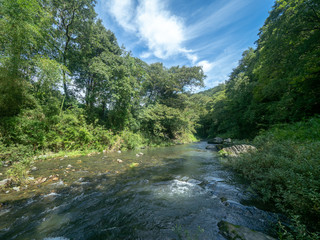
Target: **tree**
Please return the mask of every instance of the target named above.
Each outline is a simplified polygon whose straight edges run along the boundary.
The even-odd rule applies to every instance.
[[[40,52],[44,52],[47,43],[46,40],[47,13],[38,0],[2,0],[0,3],[1,8],[0,17],[0,51],[1,55],[0,62],[0,115],[5,116],[11,116],[19,113],[21,106],[25,103],[27,103],[26,98],[28,97],[29,81],[33,71],[32,65],[35,58]]]
[[[84,35],[88,32],[90,27],[96,16],[96,14],[94,10],[95,0],[51,0],[51,7],[52,13],[54,20],[53,24],[54,28],[54,33],[55,41],[54,45],[56,49],[54,55],[58,62],[59,62],[68,68],[71,72],[71,78],[72,76],[72,65],[74,61],[77,61],[77,57],[79,53],[80,48],[78,38]],[[69,100],[70,96],[67,84],[69,80],[67,71],[63,70],[63,81],[64,93],[67,100]]]

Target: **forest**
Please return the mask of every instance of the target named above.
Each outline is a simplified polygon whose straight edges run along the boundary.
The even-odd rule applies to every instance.
[[[252,187],[265,201],[274,203],[277,209],[291,216],[295,221],[295,231],[285,232],[282,239],[317,239],[317,231],[320,227],[320,37],[320,2],[316,0],[276,0],[269,16],[260,30],[255,46],[243,52],[242,59],[224,83],[205,91],[194,93],[192,89],[204,86],[205,74],[200,66],[175,66],[168,68],[160,62],[149,64],[134,56],[118,43],[114,33],[105,28],[94,9],[96,0],[0,0],[0,162],[5,167],[9,167],[8,174],[18,182],[22,182],[34,156],[50,153],[63,155],[69,152],[83,153],[134,149],[144,146],[159,146],[190,142],[218,136],[250,141],[259,148],[259,152],[236,160],[230,160],[228,164],[252,183]]]

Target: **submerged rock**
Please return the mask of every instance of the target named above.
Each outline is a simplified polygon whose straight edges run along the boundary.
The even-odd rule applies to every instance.
[[[276,240],[276,239],[265,234],[260,232],[254,231],[246,227],[242,226],[235,225],[225,221],[221,221],[218,223],[219,231],[220,229],[220,234],[224,236],[226,239],[231,240]]]
[[[217,149],[216,145],[208,145],[207,144],[206,149],[211,150],[217,150]]]

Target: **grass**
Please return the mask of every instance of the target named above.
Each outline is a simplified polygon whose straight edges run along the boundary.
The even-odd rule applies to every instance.
[[[291,217],[293,225],[291,229],[287,229],[282,239],[319,239],[320,219],[320,117],[315,117],[306,121],[290,124],[276,125],[271,129],[262,133],[254,139],[253,144],[258,148],[258,152],[245,154],[236,158],[229,158],[226,163],[251,182],[252,189],[259,194],[262,201],[272,203],[278,211],[280,211]],[[301,234],[301,229],[303,229],[304,234]]]

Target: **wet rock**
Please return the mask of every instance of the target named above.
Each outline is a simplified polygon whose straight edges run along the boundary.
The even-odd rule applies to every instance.
[[[226,138],[228,139],[224,139],[224,143],[228,143],[226,144],[232,143],[232,142],[231,138]]]
[[[9,185],[11,181],[10,179],[5,179],[1,181],[0,182],[0,187],[5,187]]]
[[[211,150],[218,150],[216,146],[217,145],[208,145],[207,144],[206,149]]]
[[[203,182],[195,179],[189,179],[187,182],[192,184],[199,185]]]
[[[12,189],[18,192],[20,191],[20,187],[13,187]]]
[[[103,153],[107,153],[107,150],[103,150]]]
[[[37,167],[33,167],[32,166],[31,171],[37,171],[39,169]]]
[[[72,168],[72,165],[70,164],[66,167],[71,168]]]
[[[225,141],[223,139],[219,137],[215,137],[215,138],[208,140],[208,144],[221,144]]]
[[[137,154],[136,153],[136,157],[139,157],[145,155],[141,152]]]
[[[254,146],[250,145],[247,145],[243,144],[241,145],[235,145],[231,147],[227,147],[222,149],[221,152],[222,155],[234,157],[238,156],[243,153],[246,153],[251,151],[255,151],[257,150]]]
[[[131,168],[133,168],[139,166],[139,163],[132,163],[128,166]]]
[[[39,184],[44,183],[47,179],[48,178],[40,177],[35,181],[35,184]]]
[[[119,163],[123,163],[123,160],[119,159],[117,159],[118,164]]]
[[[117,153],[121,153],[120,149],[118,152],[117,150]]]
[[[220,229],[220,234],[224,236],[226,239],[231,240],[276,240],[276,239],[265,234],[260,232],[254,231],[246,227],[232,224],[225,221],[221,221],[218,223],[219,231]]]
[[[189,177],[185,176],[181,178],[181,181],[188,181],[189,179]]]

